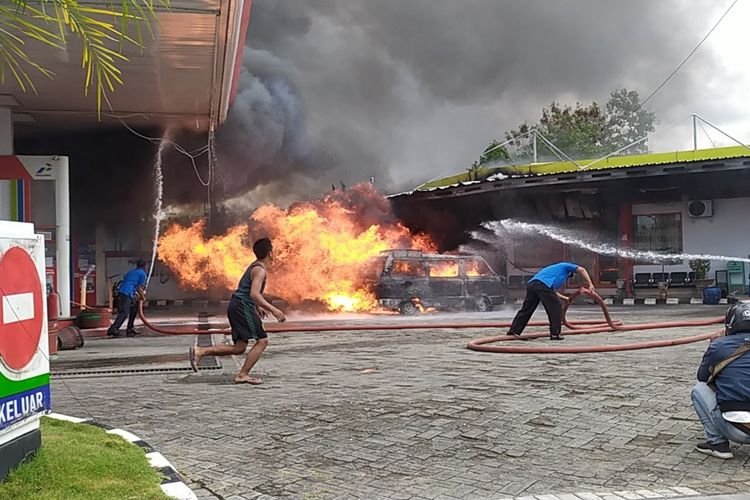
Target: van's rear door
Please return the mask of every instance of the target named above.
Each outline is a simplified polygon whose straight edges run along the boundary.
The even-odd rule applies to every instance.
[[[469,296],[475,298],[487,295],[494,303],[498,303],[503,296],[502,283],[496,274],[493,272],[484,259],[478,258],[463,259],[463,273],[466,277],[466,291]]]

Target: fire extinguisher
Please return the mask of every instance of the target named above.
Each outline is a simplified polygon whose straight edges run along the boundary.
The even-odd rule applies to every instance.
[[[59,301],[60,299],[58,294],[53,288],[48,295],[47,301],[48,321],[54,320],[58,319],[59,315]]]

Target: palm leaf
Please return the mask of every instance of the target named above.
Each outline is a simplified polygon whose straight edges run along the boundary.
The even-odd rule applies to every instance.
[[[123,85],[122,72],[117,63],[129,61],[124,52],[126,47],[131,46],[143,49],[142,26],[146,26],[151,36],[155,36],[152,24],[159,24],[157,6],[169,8],[170,0],[110,0],[106,7],[83,5],[77,0],[39,0],[32,2],[25,0],[7,0],[8,5],[0,5],[0,81],[4,82],[9,73],[24,91],[28,89],[36,91],[28,70],[33,70],[51,78],[53,74],[32,60],[25,51],[25,37],[55,48],[67,47],[69,35],[79,39],[82,47],[81,66],[85,75],[84,92],[87,96],[91,88],[95,88],[98,112],[101,111],[102,99],[106,91],[114,92],[117,85]],[[129,29],[135,26],[135,37],[130,36]],[[55,25],[54,31],[47,27]]]

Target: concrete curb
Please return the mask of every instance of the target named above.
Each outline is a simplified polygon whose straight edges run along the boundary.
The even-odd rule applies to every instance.
[[[609,306],[624,306],[647,305],[656,305],[660,306],[665,305],[703,305],[703,300],[696,298],[669,298],[665,299],[649,298],[628,298],[622,299],[604,298],[604,302]],[[721,298],[719,304],[721,305],[725,305],[737,302],[736,299]],[[517,299],[512,302],[516,305],[522,305],[524,299]]]
[[[607,491],[585,492],[558,494],[538,494],[516,497],[503,497],[499,500],[624,500],[672,498],[679,499],[700,497],[702,494],[690,488],[682,487],[673,487],[654,490],[643,489],[637,490],[623,490]]]
[[[45,416],[58,420],[76,423],[82,423],[95,426],[104,429],[107,433],[117,435],[129,442],[140,447],[144,452],[151,466],[159,472],[163,477],[161,488],[166,495],[177,500],[197,500],[195,493],[190,489],[170,462],[160,453],[155,451],[153,447],[137,436],[127,431],[101,424],[90,419],[86,419],[68,416],[56,413],[50,413]]]

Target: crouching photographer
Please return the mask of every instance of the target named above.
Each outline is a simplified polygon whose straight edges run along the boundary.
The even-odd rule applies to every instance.
[[[696,450],[705,454],[724,459],[732,459],[733,455],[729,445],[730,441],[743,444],[750,444],[750,355],[746,355],[750,348],[750,303],[739,302],[727,309],[725,336],[712,340],[704,355],[697,376],[699,381],[692,390],[691,397],[694,408],[703,426],[707,442],[696,445]]]

